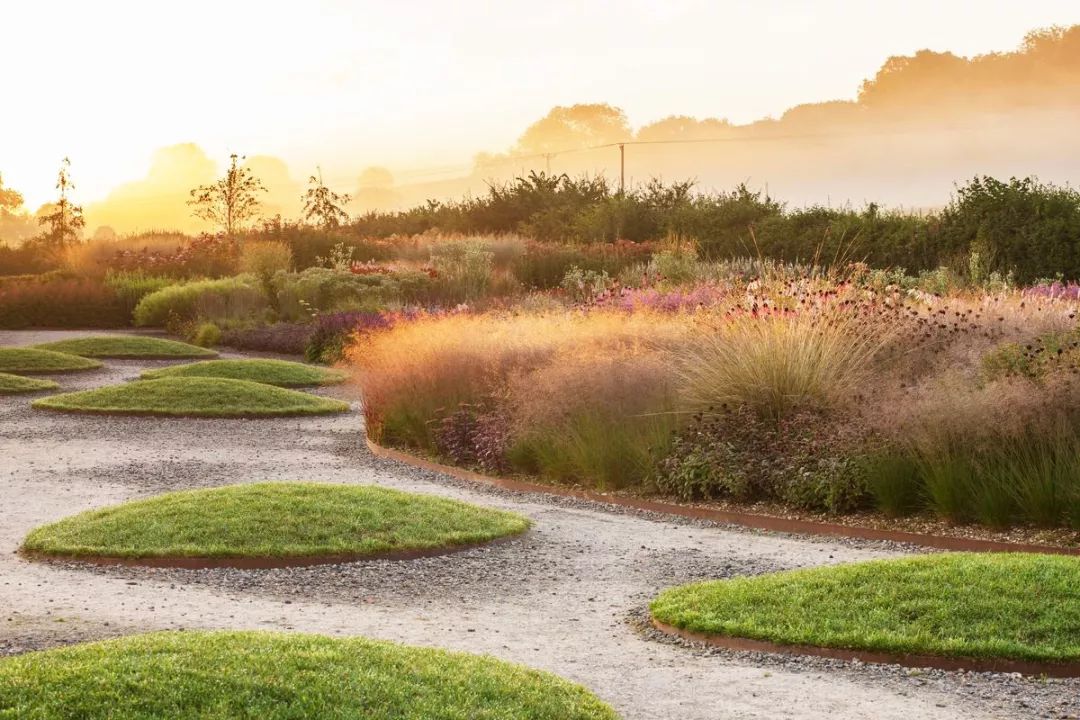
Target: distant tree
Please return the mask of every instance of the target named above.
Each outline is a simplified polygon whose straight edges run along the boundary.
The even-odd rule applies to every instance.
[[[193,208],[193,214],[199,218],[210,222],[221,228],[230,235],[243,227],[245,223],[257,217],[260,209],[259,193],[266,193],[266,188],[250,169],[239,164],[243,158],[234,153],[230,157],[230,165],[225,176],[213,184],[200,186],[191,190],[188,205]]]
[[[627,117],[621,109],[602,103],[555,107],[544,117],[527,128],[517,142],[516,152],[524,154],[544,153],[620,142],[632,139],[632,134]]]
[[[59,199],[49,210],[39,217],[39,224],[46,228],[41,237],[43,243],[54,249],[60,249],[78,240],[85,223],[82,208],[72,203],[67,194],[76,187],[70,178],[70,160],[66,156],[62,161],[58,174],[56,188],[59,192]]]
[[[334,192],[323,183],[320,169],[318,176],[309,176],[309,188],[301,198],[304,204],[303,209],[303,219],[326,229],[335,228],[348,221],[349,216],[344,207],[352,200],[348,194],[339,194]]]
[[[0,174],[0,212],[12,213],[22,206],[24,201],[22,195],[13,189],[4,187],[3,183],[2,174]]]

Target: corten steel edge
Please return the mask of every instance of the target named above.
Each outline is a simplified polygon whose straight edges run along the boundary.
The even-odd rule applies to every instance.
[[[385,447],[366,438],[367,446],[373,455],[469,481],[521,492],[538,493],[580,499],[650,512],[737,525],[749,528],[794,534],[832,536],[869,540],[888,541],[953,551],[992,552],[1021,552],[1080,556],[1080,547],[1070,547],[926,534],[895,530],[864,527],[681,505],[667,502],[640,499],[487,475],[423,459],[402,451]]]

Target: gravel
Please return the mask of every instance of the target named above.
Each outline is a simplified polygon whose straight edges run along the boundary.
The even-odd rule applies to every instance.
[[[720,650],[661,635],[647,625],[647,602],[661,588],[689,581],[888,556],[915,550],[890,543],[800,537],[745,530],[572,499],[495,489],[370,456],[362,442],[362,417],[356,412],[334,417],[254,420],[159,419],[60,415],[30,410],[28,398],[0,398],[0,491],[5,499],[5,521],[0,530],[0,655],[156,628],[275,629],[373,637],[487,654],[555,672],[588,686],[629,718],[700,718],[1080,718],[1080,682],[984,673],[961,673]],[[170,490],[276,479],[378,484],[461,499],[527,514],[536,524],[528,534],[499,545],[406,562],[383,561],[273,570],[190,570],[93,567],[75,563],[33,564],[12,554],[30,528],[82,510]],[[161,362],[107,361],[104,370],[56,377],[64,391],[128,380]],[[74,336],[79,333],[0,333],[0,344],[28,344]],[[318,393],[348,398],[346,386],[321,389]]]

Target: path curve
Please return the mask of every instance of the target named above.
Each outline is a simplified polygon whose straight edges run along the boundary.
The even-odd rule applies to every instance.
[[[63,415],[31,411],[28,397],[0,397],[0,490],[4,512],[0,535],[0,654],[147,630],[183,628],[275,629],[364,636],[487,654],[556,673],[583,684],[613,705],[628,720],[731,718],[872,718],[884,720],[1039,717],[1044,712],[1080,715],[1080,683],[932,672],[916,674],[890,666],[868,667],[827,660],[717,651],[657,641],[632,622],[656,592],[679,582],[895,555],[903,547],[732,530],[702,522],[603,507],[593,503],[472,486],[450,477],[372,457],[364,447],[361,415],[255,420],[212,420]],[[24,534],[34,527],[80,511],[171,490],[268,480],[368,483],[455,498],[523,513],[536,522],[531,533],[498,545],[435,558],[272,570],[117,568],[29,562],[15,552]],[[107,360],[104,370],[55,377],[66,391],[133,379],[144,369],[169,363]],[[23,345],[91,333],[0,332],[0,345]],[[347,397],[348,386],[318,390],[320,394]]]

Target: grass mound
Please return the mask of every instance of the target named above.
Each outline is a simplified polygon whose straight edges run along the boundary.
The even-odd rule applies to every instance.
[[[35,529],[26,537],[23,550],[51,555],[137,558],[160,557],[308,557],[324,555],[362,556],[414,550],[434,550],[484,542],[526,531],[530,522],[522,516],[447,499],[378,487],[299,483],[263,483],[170,493],[87,512]]]
[[[52,381],[33,378],[29,378],[6,373],[0,373],[0,395],[5,395],[21,393],[27,393],[55,389],[59,387],[57,383]]]
[[[101,367],[102,363],[97,361],[70,354],[34,348],[12,347],[0,348],[0,372],[20,374],[41,374],[58,373],[96,369]]]
[[[249,381],[215,378],[185,378],[179,377],[139,381],[78,392],[55,395],[35,401],[32,407],[60,411],[94,413],[209,417],[259,417],[326,414],[348,411],[347,403]]]
[[[338,639],[312,635],[245,632],[163,632],[32,653],[0,661],[0,716],[29,720],[67,718],[86,720],[149,720],[171,718],[198,718],[202,720],[332,718],[359,720],[616,720],[614,711],[582,687],[555,676],[490,658],[356,638]]]
[[[658,596],[650,606],[654,618],[666,624],[694,632],[831,648],[1034,661],[1074,661],[1080,659],[1080,560],[1073,557],[1024,554],[983,554],[951,553],[784,572],[755,577],[697,583],[670,589]]]
[[[128,359],[172,359],[217,357],[217,352],[178,341],[152,337],[119,335],[105,335],[64,340],[35,346],[40,349],[62,352],[86,357]]]
[[[146,371],[141,375],[145,379],[153,379],[166,377],[210,377],[246,380],[284,387],[296,387],[334,384],[343,382],[348,376],[344,372],[296,362],[270,359],[243,359],[241,360],[212,360]]]

